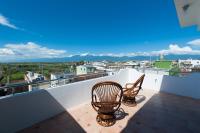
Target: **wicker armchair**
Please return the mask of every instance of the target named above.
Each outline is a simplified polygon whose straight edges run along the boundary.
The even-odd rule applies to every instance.
[[[106,82],[100,82],[93,86],[92,91],[92,100],[91,104],[95,111],[97,111],[98,114],[96,118],[97,123],[103,126],[111,126],[115,124],[116,120],[116,118],[114,114],[119,108],[121,104],[122,95],[123,93],[123,89],[120,84],[114,82],[108,81]]]
[[[122,102],[124,105],[132,107],[137,105],[135,98],[136,96],[139,92],[142,87],[143,79],[144,81],[145,74],[144,74],[134,83],[127,83],[123,91],[123,97]]]

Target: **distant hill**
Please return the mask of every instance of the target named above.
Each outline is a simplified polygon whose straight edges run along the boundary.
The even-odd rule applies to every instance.
[[[65,62],[82,61],[82,60],[89,61],[101,61],[105,60],[110,61],[121,61],[136,60],[140,60],[138,61],[145,60],[150,60],[150,56],[137,56],[131,57],[125,56],[121,57],[107,56],[99,56],[87,55],[85,56],[75,55],[71,57],[57,58],[48,58],[32,59],[26,59],[22,60],[8,61],[11,62]],[[200,55],[168,55],[164,57],[164,59],[169,60],[188,59],[190,58],[193,59],[200,59]],[[152,55],[151,60],[156,60],[160,58],[157,56],[153,56]]]

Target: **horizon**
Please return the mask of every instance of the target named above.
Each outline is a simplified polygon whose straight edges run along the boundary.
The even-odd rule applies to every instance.
[[[20,4],[17,0],[8,0],[2,2],[0,6],[0,55],[1,59],[0,62],[23,60],[28,60],[48,58],[48,59],[57,58],[69,58],[75,55],[85,56],[89,55],[103,57],[101,56],[120,57],[157,56],[161,54],[166,55],[185,55],[200,56],[200,35],[195,26],[183,28],[180,26],[173,0],[158,0],[151,2],[147,0],[135,1],[127,0],[122,2],[118,0],[104,1],[94,1],[88,0],[84,2],[80,0],[74,1],[31,1],[22,0]]]
[[[106,61],[113,62],[119,62],[136,61],[152,61],[152,62],[156,61],[160,61],[160,57],[158,56],[136,56],[132,57],[124,56],[120,57],[110,56],[100,56],[86,55],[82,56],[78,55],[74,55],[71,57],[53,58],[48,58],[24,59],[4,61],[0,61],[0,63],[4,64],[5,63],[41,63],[57,63],[81,62],[81,61],[96,62]],[[163,61],[170,61],[187,60],[200,60],[200,55],[165,55]]]

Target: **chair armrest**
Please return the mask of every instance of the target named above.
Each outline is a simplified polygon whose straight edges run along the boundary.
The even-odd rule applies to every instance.
[[[127,83],[125,86],[125,88],[132,88],[134,85],[134,83]],[[131,85],[131,87],[127,87],[130,85]]]
[[[124,93],[130,90],[130,88],[123,88],[123,93]]]

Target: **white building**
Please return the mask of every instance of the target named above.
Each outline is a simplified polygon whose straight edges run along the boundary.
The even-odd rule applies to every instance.
[[[133,61],[129,61],[125,63],[122,65],[126,68],[134,68],[140,65],[138,64],[140,63]]]
[[[179,60],[178,62],[180,67],[183,63],[183,65],[187,65],[191,67],[192,68],[199,68],[200,66],[200,60],[186,59],[188,60]]]
[[[102,62],[93,62],[91,63],[93,67],[94,67],[98,70],[105,70],[106,68],[106,63]]]
[[[81,75],[90,73],[94,73],[96,69],[94,66],[90,65],[79,65],[81,66],[77,66],[76,69],[76,75]]]
[[[150,63],[151,65],[150,61],[144,60],[146,61],[140,61],[140,67],[150,67]]]
[[[93,67],[94,66],[97,66],[106,67],[106,63],[102,62],[92,62]]]
[[[51,82],[51,87],[57,87],[55,86],[63,85],[69,82],[69,80],[75,76],[73,73],[51,73],[51,80],[54,80],[52,81]]]
[[[41,81],[45,80],[45,77],[41,74],[36,73],[29,71],[28,70],[26,75],[25,73],[25,81],[27,81],[29,83],[34,82]]]
[[[29,83],[39,82],[40,81],[44,81],[46,79],[45,76],[44,76],[41,74],[36,73],[29,71],[28,70],[26,75],[25,73],[24,80],[27,81]],[[31,85],[28,86],[29,91],[31,91],[36,87],[34,87]]]

